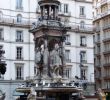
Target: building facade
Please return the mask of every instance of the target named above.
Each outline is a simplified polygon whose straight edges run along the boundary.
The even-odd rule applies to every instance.
[[[7,93],[6,94],[6,100],[15,100],[15,97],[19,94],[16,94],[15,89],[20,84],[24,82],[27,78],[28,77],[34,76],[36,75],[36,71],[34,65],[34,45],[33,36],[29,31],[29,30],[34,22],[37,22],[38,17],[39,19],[40,10],[38,5],[37,0],[2,0],[4,1],[0,1],[0,46],[2,46],[5,51],[4,60],[6,61],[7,65],[7,70],[4,76],[0,76],[1,80],[0,81],[0,90]],[[59,7],[59,16],[61,19],[62,23],[63,23],[67,26],[71,26],[71,31],[68,32],[66,37],[65,44],[65,54],[67,65],[66,69],[65,70],[66,77],[71,80],[74,80],[76,75],[77,76],[82,80],[90,82],[94,82],[94,70],[93,49],[93,37],[92,16],[92,1],[90,0],[59,0],[61,1],[61,5]]]
[[[106,92],[110,92],[109,90],[110,86],[110,67],[109,69],[110,63],[109,65],[110,61],[110,52],[109,54],[110,50],[110,40],[109,42],[110,29],[109,25],[110,21],[110,15],[109,17],[110,13],[109,12],[110,4],[109,0],[94,0],[94,26],[96,27],[95,30],[94,40],[95,46],[95,51],[94,49],[95,55],[95,60],[94,58],[95,64],[95,77],[96,85],[96,89],[101,88]]]

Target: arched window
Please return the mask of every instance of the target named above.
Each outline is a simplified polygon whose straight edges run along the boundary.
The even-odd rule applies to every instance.
[[[3,15],[2,11],[0,11],[0,21],[2,19]]]
[[[85,24],[84,20],[83,22],[82,20],[80,23],[80,28],[84,28]]]
[[[22,16],[23,15],[19,14],[17,16],[17,23],[21,23],[22,21]]]

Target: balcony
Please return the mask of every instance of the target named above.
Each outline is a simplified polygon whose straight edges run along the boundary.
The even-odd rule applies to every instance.
[[[99,68],[100,69],[101,68],[101,64],[97,64],[96,63],[95,68]]]
[[[66,59],[66,63],[71,63],[71,59]]]
[[[27,20],[22,20],[21,22],[17,22],[17,20],[12,18],[4,18],[0,19],[0,25],[4,25],[14,27],[19,27],[30,28],[32,23],[31,21],[30,23],[30,21],[26,19]]]
[[[95,75],[95,79],[100,80],[101,80],[101,75]]]
[[[23,42],[23,39],[16,39],[16,42]]]
[[[110,80],[110,75],[104,75],[104,79],[106,80]]]
[[[95,27],[94,30],[96,32],[100,32],[100,30],[101,30],[99,26],[97,27]]]
[[[108,10],[99,14],[98,14],[94,17],[94,21],[100,19],[109,15],[110,15],[110,9],[108,9]]]
[[[70,23],[69,25],[71,28],[73,30],[77,32],[87,33],[91,33],[92,34],[94,29],[92,25],[90,26],[85,25],[82,29],[80,26],[81,25],[74,25]]]
[[[21,6],[16,6],[16,10],[18,10],[22,11],[23,9],[23,7]]]
[[[103,30],[108,29],[110,28],[110,24],[107,24],[103,26]]]
[[[86,18],[86,15],[81,15],[80,13],[79,17],[82,18]]]
[[[65,12],[59,11],[58,14],[60,16],[65,16],[70,17],[71,16],[71,12]]]
[[[85,47],[88,45],[86,44],[81,43],[80,46]]]
[[[97,1],[96,8],[98,8],[103,5],[110,1],[110,0],[100,0],[98,3]]]
[[[99,38],[96,42],[95,40],[95,44],[100,45],[100,41]]]
[[[65,42],[65,45],[71,45],[71,43],[69,42]]]
[[[110,67],[110,63],[107,63],[107,62],[103,64],[103,67],[107,67],[105,68]]]
[[[80,64],[81,63],[82,64],[86,64],[87,62],[87,60],[81,60]]]
[[[102,53],[98,52],[94,54],[96,55],[94,56],[100,57],[102,55],[100,54]]]
[[[16,77],[16,80],[24,80],[24,78],[22,77]]]
[[[16,60],[23,60],[23,57],[16,57]]]
[[[110,37],[109,36],[103,39],[104,44],[106,42],[110,42]]]
[[[110,54],[110,50],[104,50],[103,54],[106,55]]]

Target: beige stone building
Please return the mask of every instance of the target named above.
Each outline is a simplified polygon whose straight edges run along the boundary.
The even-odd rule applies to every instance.
[[[93,21],[95,28],[94,42],[95,44],[94,48],[96,49],[94,49],[95,59],[94,57],[95,65],[95,75],[96,85],[96,89],[101,88],[106,92],[110,92],[110,64],[110,0],[94,0],[93,4],[94,10],[93,12],[94,16],[94,21]]]

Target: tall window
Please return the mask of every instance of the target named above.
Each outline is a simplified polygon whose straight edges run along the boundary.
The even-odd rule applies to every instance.
[[[16,9],[23,9],[23,8],[22,4],[23,0],[16,0]]]
[[[82,68],[81,71],[81,78],[82,80],[86,80],[87,78],[87,68]]]
[[[86,52],[87,51],[81,51],[80,54],[80,62],[82,63],[86,63],[87,62],[86,55],[87,57]]]
[[[22,16],[23,15],[19,14],[17,16],[17,23],[21,23],[22,21]]]
[[[17,64],[16,67],[16,79],[19,80],[23,80],[23,64]]]
[[[85,26],[85,23],[86,22],[82,21],[80,23],[80,27],[82,30]]]
[[[2,20],[3,14],[0,10],[0,20]]]
[[[66,62],[71,62],[70,57],[70,50],[65,50],[65,56]]]
[[[70,68],[66,68],[65,71],[65,76],[68,78],[72,77],[71,76],[71,69]]]
[[[4,40],[3,31],[3,29],[0,29],[0,40]]]
[[[70,35],[67,35],[66,38],[65,43],[66,45],[70,45],[71,44],[70,41]]]
[[[60,4],[59,7],[59,12],[63,11],[62,10],[62,4]]]
[[[84,6],[80,6],[80,15],[85,15],[85,7]]]
[[[68,4],[64,4],[64,13],[68,13]]]
[[[97,42],[100,41],[100,34],[98,32],[97,37]]]
[[[86,36],[81,36],[80,39],[80,46],[86,46]]]
[[[23,58],[23,48],[21,47],[17,47],[16,50],[17,56],[16,54],[16,59],[18,59],[22,60]]]
[[[23,42],[23,31],[16,31],[16,42]]]

